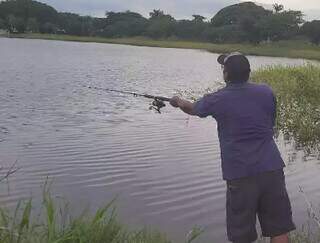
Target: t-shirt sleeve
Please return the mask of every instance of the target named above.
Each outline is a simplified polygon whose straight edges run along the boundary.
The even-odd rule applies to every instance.
[[[217,91],[217,93],[206,95],[202,98],[197,101],[194,106],[194,110],[193,111],[195,115],[200,117],[203,118],[210,116],[216,117],[218,115],[219,107],[220,96]]]

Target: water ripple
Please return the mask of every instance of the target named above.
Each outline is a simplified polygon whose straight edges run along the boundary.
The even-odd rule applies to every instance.
[[[129,96],[90,90],[83,87],[86,85],[170,96],[177,90],[202,90],[215,84],[221,76],[220,65],[212,65],[218,55],[190,50],[162,49],[118,45],[86,44],[71,42],[8,39],[0,38],[1,53],[0,60],[0,122],[0,147],[1,161],[5,166],[18,159],[21,170],[9,180],[9,192],[6,184],[0,184],[0,203],[13,206],[17,201],[33,196],[35,201],[41,197],[43,185],[46,180],[52,181],[52,194],[65,197],[82,210],[85,206],[99,207],[119,195],[118,208],[121,215],[133,225],[143,226],[146,222],[156,226],[160,230],[167,231],[177,242],[182,241],[181,236],[187,233],[195,224],[211,227],[205,234],[206,242],[226,242],[224,223],[225,185],[221,179],[220,158],[220,151],[215,122],[211,119],[202,120],[188,117],[168,106],[161,115],[147,109],[150,101]],[[296,189],[302,185],[311,199],[319,197],[319,162],[314,158],[308,158],[308,162],[300,163],[304,160],[294,148],[280,139],[281,150],[288,162],[287,177],[290,192],[294,199],[294,206],[304,204]],[[250,57],[254,69],[263,65],[279,63],[302,64],[303,60],[258,57]],[[297,219],[304,219],[302,212],[297,211]]]

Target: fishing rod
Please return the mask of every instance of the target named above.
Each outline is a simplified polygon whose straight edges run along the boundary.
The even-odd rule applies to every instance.
[[[153,101],[149,109],[151,110],[153,109],[159,113],[161,113],[161,109],[167,106],[166,105],[164,102],[170,102],[171,99],[166,97],[150,95],[148,94],[142,94],[134,92],[123,91],[114,89],[102,88],[91,86],[84,86],[90,89],[98,90],[108,92],[112,92],[129,95],[133,95],[135,97],[141,97],[154,100]]]

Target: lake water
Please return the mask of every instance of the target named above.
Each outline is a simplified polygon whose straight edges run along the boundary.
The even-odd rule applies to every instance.
[[[92,210],[104,205],[116,196],[119,215],[122,221],[133,227],[150,226],[167,233],[174,240],[181,243],[190,229],[196,225],[203,227],[205,232],[198,242],[226,242],[225,225],[225,184],[221,178],[219,146],[215,120],[191,118],[170,107],[165,108],[162,115],[148,110],[149,100],[88,89],[83,86],[88,85],[168,96],[172,95],[178,90],[198,90],[216,86],[221,79],[221,68],[216,62],[217,55],[195,50],[153,48],[103,44],[11,39],[0,39],[0,165],[7,167],[17,160],[20,170],[10,178],[9,183],[0,185],[0,203],[9,207],[15,205],[18,200],[33,197],[40,203],[42,187],[47,177],[52,183],[52,191],[59,201],[61,197],[71,202],[76,212],[89,206]],[[289,144],[279,139],[278,144],[287,163],[287,183],[293,206],[295,221],[300,226],[307,221],[307,207],[303,195],[298,191],[301,185],[309,198],[316,206],[320,201],[320,162],[314,158],[305,158]],[[305,61],[281,58],[249,57],[254,69],[271,64],[301,65]]]

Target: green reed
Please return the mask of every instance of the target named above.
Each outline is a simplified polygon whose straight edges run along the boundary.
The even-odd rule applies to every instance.
[[[309,211],[308,214],[309,218],[307,223],[299,227],[296,228],[298,229],[294,231],[289,234],[290,242],[291,243],[319,243],[320,241],[320,228],[316,226],[316,222],[315,224],[312,214],[311,216]],[[262,238],[257,241],[259,243],[268,243],[271,241],[267,238]]]
[[[307,156],[311,154],[320,156],[320,66],[315,64],[307,64],[302,66],[269,66],[253,72],[251,78],[252,82],[265,83],[272,87],[277,99],[276,135],[283,134],[286,140],[292,141],[298,150],[304,150]],[[210,87],[206,89],[194,90],[178,90],[177,94],[191,100],[196,100],[200,98],[205,94],[217,91],[225,86],[225,82],[218,82],[214,87]]]
[[[46,192],[43,198],[42,210],[40,215],[35,215],[32,208],[32,199],[23,203],[19,202],[16,207],[13,213],[0,207],[0,242],[3,243],[173,243],[163,234],[156,231],[145,229],[137,231],[130,231],[122,224],[117,219],[116,211],[114,206],[114,200],[104,207],[97,210],[94,215],[83,213],[74,219],[69,212],[69,208],[67,204],[61,207],[53,200],[49,192]],[[317,231],[311,229],[312,219],[312,215],[309,215],[310,223],[309,223],[290,235],[290,242],[295,243],[316,243],[320,241],[320,229]],[[207,242],[197,241],[199,236],[203,233],[203,229],[195,228],[187,235],[186,243],[198,242],[205,243]],[[261,239],[257,242],[264,243],[268,242],[268,239]]]
[[[31,199],[23,203],[19,202],[13,212],[0,207],[0,242],[3,243],[173,243],[164,234],[147,229],[133,231],[128,230],[125,226],[118,221],[116,211],[114,205],[114,201],[99,209],[92,215],[85,212],[79,216],[74,218],[71,215],[68,204],[62,204],[63,206],[53,200],[49,191],[46,188],[43,195],[43,201],[40,214],[36,214],[32,208],[33,204]],[[187,235],[185,243],[191,243],[203,232],[196,228]]]
[[[266,83],[272,87],[276,95],[278,104],[277,117],[277,130],[282,132],[288,139],[293,139],[297,147],[304,150],[308,153],[318,153],[320,150],[320,66],[317,65],[307,64],[308,65],[292,67],[276,66],[267,67],[259,70],[253,73],[252,78],[255,82],[262,83]]]

